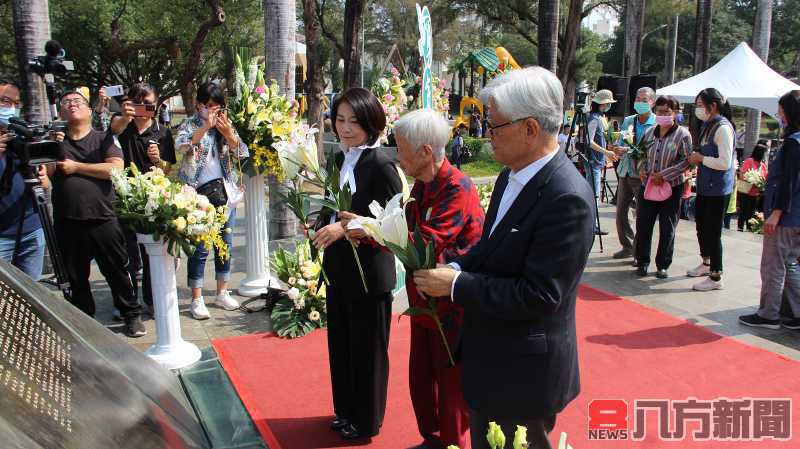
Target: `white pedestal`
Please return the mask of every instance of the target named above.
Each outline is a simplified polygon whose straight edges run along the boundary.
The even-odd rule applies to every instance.
[[[268,263],[269,259],[269,249],[268,226],[269,222],[266,195],[265,177],[261,175],[246,178],[245,200],[246,232],[245,248],[246,254],[246,276],[238,287],[237,292],[242,297],[254,297],[266,292],[271,279]]]
[[[145,246],[150,262],[150,274],[154,306],[154,314],[156,325],[156,344],[147,349],[144,353],[166,368],[172,370],[185,367],[201,359],[201,352],[194,344],[184,341],[181,336],[175,272],[174,257],[167,252],[167,245],[163,242],[155,242],[150,235],[137,234],[138,242]]]

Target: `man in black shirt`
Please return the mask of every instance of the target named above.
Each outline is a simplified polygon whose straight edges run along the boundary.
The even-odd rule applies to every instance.
[[[57,171],[53,180],[53,195],[54,219],[58,242],[65,261],[72,290],[71,302],[90,316],[95,314],[95,305],[89,281],[91,259],[95,259],[112,292],[114,303],[125,319],[125,334],[131,337],[142,337],[146,332],[140,318],[141,312],[127,268],[129,262],[123,232],[117,220],[113,207],[115,196],[110,177],[111,170],[123,168],[123,155],[113,134],[93,130],[91,124],[92,115],[88,100],[80,92],[70,91],[63,95],[60,101],[60,116],[69,123],[66,135],[58,133],[57,138],[62,141],[65,159],[57,163]]]
[[[155,89],[147,83],[138,83],[129,89],[126,100],[122,104],[122,113],[112,118],[111,131],[117,135],[122,150],[125,167],[135,166],[141,173],[145,173],[157,167],[161,169],[167,174],[176,160],[173,136],[169,128],[158,124],[154,117],[149,114],[145,116],[138,115],[134,104],[155,105],[157,98]],[[138,293],[137,271],[142,268],[142,295],[144,303],[152,308],[153,303],[149,269],[149,261],[144,246],[138,244],[136,234],[125,227],[124,231],[126,239],[127,248],[131,261],[129,268],[135,291]]]

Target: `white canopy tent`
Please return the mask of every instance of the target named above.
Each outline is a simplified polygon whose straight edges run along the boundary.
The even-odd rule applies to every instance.
[[[669,86],[657,90],[657,95],[670,95],[676,97],[681,103],[693,103],[697,94],[703,89],[711,87],[715,88],[727,97],[731,105],[746,107],[759,110],[774,117],[777,117],[777,102],[780,97],[791,90],[800,89],[800,85],[794,83],[778,74],[759,58],[745,42],[741,42],[738,46],[716,64],[704,72]]]

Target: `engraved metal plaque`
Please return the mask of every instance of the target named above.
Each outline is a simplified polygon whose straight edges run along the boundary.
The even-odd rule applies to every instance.
[[[162,368],[56,294],[39,285],[4,261],[0,260],[0,445],[4,449],[59,449],[127,448],[146,449],[175,448],[206,448],[210,446],[204,432],[175,375]]]

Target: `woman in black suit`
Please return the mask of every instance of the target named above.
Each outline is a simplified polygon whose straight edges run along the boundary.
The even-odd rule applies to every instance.
[[[335,417],[330,428],[340,432],[344,439],[368,438],[378,434],[384,418],[388,379],[388,347],[391,312],[392,291],[396,283],[394,255],[376,246],[364,243],[356,249],[366,278],[367,292],[365,292],[353,252],[345,238],[345,230],[337,215],[325,210],[320,218],[319,229],[313,241],[315,246],[325,250],[323,265],[331,285],[327,287],[328,345]],[[340,170],[340,186],[348,185],[352,194],[352,212],[362,216],[371,216],[368,207],[373,200],[383,205],[403,188],[392,155],[380,150],[379,142],[386,123],[382,105],[372,93],[362,88],[351,88],[339,96],[334,102],[332,114],[334,131],[340,140],[343,151],[336,154],[336,163]]]

